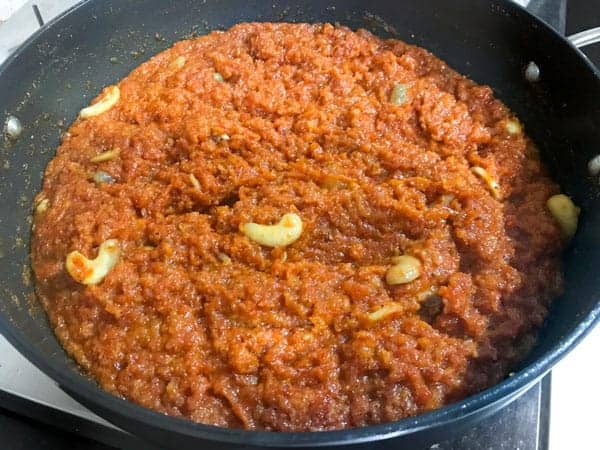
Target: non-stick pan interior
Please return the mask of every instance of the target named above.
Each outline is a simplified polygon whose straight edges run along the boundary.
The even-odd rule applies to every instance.
[[[0,285],[0,330],[28,356],[78,395],[93,385],[76,374],[77,368],[61,349],[34,298],[28,258],[32,198],[39,189],[44,168],[53,155],[61,136],[83,106],[105,86],[123,78],[134,67],[179,39],[200,35],[245,21],[339,22],[352,28],[366,28],[383,37],[395,37],[429,49],[455,69],[480,83],[492,85],[497,95],[515,111],[539,147],[552,174],[583,209],[580,230],[566,258],[567,283],[565,296],[556,300],[535,350],[522,366],[527,368],[511,380],[510,390],[529,383],[542,374],[599,315],[600,281],[594,272],[600,261],[600,207],[598,182],[587,175],[587,161],[600,151],[600,79],[583,58],[550,30],[508,2],[410,0],[290,1],[233,0],[211,1],[92,1],[81,4],[60,20],[45,27],[0,69],[0,120],[11,114],[19,118],[26,129],[18,140],[0,137],[0,261],[4,267]],[[522,70],[529,61],[535,61],[541,69],[541,80],[535,84],[525,81]],[[500,397],[508,387],[491,392]]]

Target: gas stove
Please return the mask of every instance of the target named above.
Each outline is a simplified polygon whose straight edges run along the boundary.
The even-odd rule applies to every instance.
[[[516,449],[523,450],[554,450],[590,448],[595,440],[595,429],[598,414],[591,408],[600,403],[600,391],[593,389],[600,366],[595,349],[600,348],[600,326],[590,336],[548,375],[519,398],[501,410],[483,420],[475,427],[450,436],[445,440],[429,442],[424,449],[484,450]],[[152,448],[131,434],[120,429],[93,413],[63,392],[57,384],[34,366],[0,335],[0,407],[51,425],[98,441],[109,446],[127,449]],[[40,26],[73,5],[78,0],[39,0],[35,2],[23,0],[1,0],[0,5],[0,63]],[[519,4],[526,5],[531,0],[518,0]],[[595,24],[600,25],[600,12]]]

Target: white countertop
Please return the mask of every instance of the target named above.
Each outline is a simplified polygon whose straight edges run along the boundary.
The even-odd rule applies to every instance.
[[[597,327],[566,357],[552,370],[552,377],[550,433],[550,450],[585,450],[600,447],[598,443],[598,431],[596,427],[600,425],[600,414],[598,410],[600,403],[600,390],[599,386],[600,366],[600,326]]]

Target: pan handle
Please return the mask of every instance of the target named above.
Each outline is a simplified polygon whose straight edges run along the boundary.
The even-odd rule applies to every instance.
[[[575,47],[579,48],[600,42],[600,27],[596,27],[568,36],[567,38]]]

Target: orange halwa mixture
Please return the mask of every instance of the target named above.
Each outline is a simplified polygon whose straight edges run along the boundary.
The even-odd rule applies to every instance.
[[[535,148],[509,110],[487,88],[462,77],[424,49],[331,25],[248,23],[179,43],[138,67],[115,87],[107,88],[70,128],[47,169],[35,219],[32,252],[38,294],[64,347],[104,389],[150,408],[203,423],[250,429],[295,431],[339,429],[396,420],[442,406],[497,383],[530,348],[550,302],[561,290],[560,254],[566,240],[544,204],[559,189],[546,175]]]

